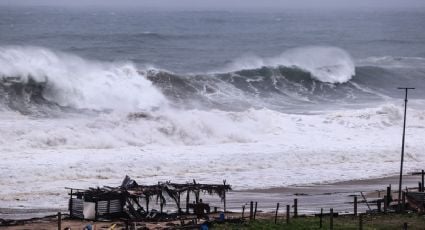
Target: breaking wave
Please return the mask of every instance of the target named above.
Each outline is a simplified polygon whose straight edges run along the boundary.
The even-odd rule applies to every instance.
[[[338,48],[330,47],[308,47],[289,50],[278,57],[270,58],[246,58],[238,59],[228,66],[225,71],[196,74],[177,74],[169,71],[152,68],[138,68],[135,64],[127,62],[115,63],[89,60],[70,54],[39,47],[0,46],[0,89],[2,109],[8,108],[25,114],[36,113],[49,113],[52,109],[60,111],[68,109],[104,111],[122,111],[127,112],[150,111],[172,106],[188,109],[216,109],[228,111],[243,111],[251,108],[258,109],[264,108],[286,112],[310,106],[319,106],[323,104],[356,104],[384,99],[394,96],[394,86],[410,81],[416,85],[425,83],[423,78],[418,76],[424,74],[424,70],[419,68],[389,68],[379,65],[374,66],[369,63],[386,61],[390,58],[371,58],[363,62],[368,64],[355,67],[350,55]],[[404,64],[411,59],[402,59]]]
[[[330,133],[337,129],[342,133],[354,127],[359,133],[384,130],[398,125],[401,119],[399,106],[388,106],[369,109],[365,107],[345,110],[333,110],[351,102],[358,106],[359,102],[390,97],[394,84],[402,82],[409,78],[399,78],[399,71],[411,71],[414,75],[418,70],[406,69],[396,70],[370,65],[355,67],[356,75],[344,82],[336,83],[318,80],[317,73],[299,65],[251,66],[220,73],[180,74],[153,68],[138,68],[134,63],[112,63],[89,60],[69,54],[38,47],[0,47],[0,85],[1,101],[0,123],[4,129],[0,136],[0,144],[13,150],[54,148],[85,149],[102,149],[154,145],[213,145],[219,143],[234,143],[279,142],[284,140],[288,143],[310,143],[311,140],[302,140],[309,132]],[[416,110],[412,124],[420,124],[424,116],[422,110]],[[35,119],[28,115],[46,115]]]
[[[1,85],[0,89],[6,104],[17,109],[25,109],[32,103],[48,103],[63,107],[70,107],[80,109],[88,109],[103,110],[107,109],[130,110],[150,109],[168,103],[161,92],[154,87],[150,81],[138,73],[137,68],[131,63],[109,63],[87,60],[73,55],[37,47],[0,47],[0,69]]]
[[[229,65],[226,69],[228,71],[232,71],[244,69],[256,69],[264,67],[277,67],[281,66],[298,68],[307,72],[311,73],[311,76],[318,81],[332,83],[344,83],[350,80],[355,74],[355,66],[353,60],[347,52],[341,49],[334,47],[320,47],[312,46],[310,47],[295,48],[287,51],[276,57],[270,58],[261,58],[254,56],[249,56],[238,59]]]

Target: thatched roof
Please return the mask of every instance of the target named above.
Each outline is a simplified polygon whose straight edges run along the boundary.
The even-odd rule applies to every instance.
[[[114,187],[90,188],[86,190],[74,189],[73,195],[82,195],[87,197],[98,198],[116,197],[120,195],[138,197],[143,197],[148,200],[156,196],[157,200],[161,200],[164,205],[166,202],[165,196],[172,198],[177,204],[181,193],[186,192],[198,194],[201,192],[211,195],[217,194],[222,200],[225,199],[225,193],[231,190],[231,186],[224,181],[223,184],[200,184],[195,181],[186,183],[171,183],[170,181],[164,182],[158,182],[158,184],[152,185],[140,185],[129,177],[127,175],[122,183],[122,185],[118,187]]]

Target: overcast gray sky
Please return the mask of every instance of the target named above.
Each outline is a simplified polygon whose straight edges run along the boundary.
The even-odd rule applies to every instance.
[[[91,5],[100,6],[127,7],[129,6],[136,7],[178,9],[235,9],[239,8],[244,9],[274,9],[297,8],[355,8],[359,7],[364,8],[368,7],[375,8],[425,8],[425,0],[0,0],[0,5],[55,5],[78,6],[87,6]]]

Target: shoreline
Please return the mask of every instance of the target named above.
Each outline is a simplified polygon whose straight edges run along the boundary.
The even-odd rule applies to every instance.
[[[310,214],[320,211],[320,208],[333,208],[337,212],[350,213],[352,210],[353,195],[359,196],[359,203],[358,208],[359,212],[364,212],[368,209],[362,198],[361,193],[369,200],[375,199],[379,198],[377,190],[384,191],[388,185],[391,185],[393,193],[397,193],[399,176],[388,176],[388,177],[368,179],[344,181],[326,184],[319,184],[300,186],[281,187],[260,189],[235,190],[228,193],[226,201],[228,211],[237,212],[241,212],[242,206],[249,206],[250,201],[258,202],[258,210],[265,212],[269,212],[275,210],[276,204],[280,203],[281,205],[292,204],[294,199],[298,199],[299,211],[300,214]],[[58,212],[67,213],[69,210],[51,207],[53,208],[28,209],[12,208],[0,208],[0,219],[25,220],[23,219],[40,218],[46,216],[53,215]],[[417,187],[417,182],[421,180],[420,176],[403,175],[403,188],[410,187]],[[207,195],[203,195],[210,205],[222,208],[222,202],[214,197],[210,197]],[[170,204],[167,208],[171,212],[173,207]],[[384,192],[380,192],[382,197]]]

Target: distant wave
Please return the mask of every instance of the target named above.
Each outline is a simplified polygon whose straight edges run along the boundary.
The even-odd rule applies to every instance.
[[[339,48],[331,47],[310,46],[308,47],[303,47],[291,49],[284,52],[280,56],[269,58],[262,58],[254,56],[246,56],[238,59],[231,63],[224,71],[228,72],[246,69],[255,69],[263,67],[277,67],[279,66],[294,67],[310,72],[313,78],[323,82],[334,83],[343,83],[349,81],[355,74],[355,66],[353,60],[347,52]]]
[[[361,66],[376,66],[390,68],[425,68],[425,58],[423,57],[414,57],[392,56],[381,56],[379,57],[373,56],[356,61],[356,65]]]

